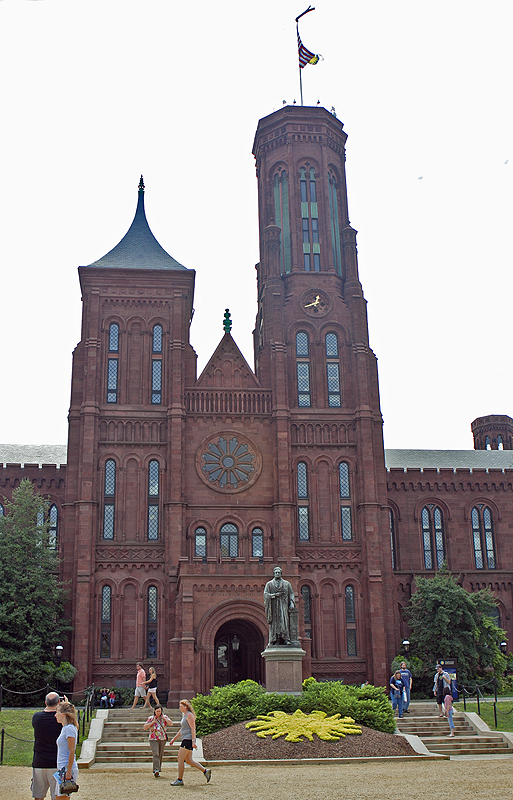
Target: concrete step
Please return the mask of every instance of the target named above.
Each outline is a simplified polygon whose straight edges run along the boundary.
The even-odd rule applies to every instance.
[[[448,746],[440,745],[433,747],[428,747],[430,752],[445,755],[470,755],[513,755],[513,751],[505,745],[494,747],[486,746],[471,748],[467,746],[463,746],[459,747],[451,744],[447,745]]]

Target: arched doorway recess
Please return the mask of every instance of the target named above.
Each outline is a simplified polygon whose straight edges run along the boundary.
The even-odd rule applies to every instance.
[[[221,686],[249,679],[263,684],[263,661],[261,654],[264,648],[264,643],[262,633],[255,625],[248,621],[239,619],[233,619],[221,625],[216,634],[214,648],[214,685]]]

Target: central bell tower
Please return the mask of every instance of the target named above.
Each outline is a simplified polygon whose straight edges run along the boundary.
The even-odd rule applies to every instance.
[[[261,384],[272,388],[276,441],[277,502],[286,506],[293,497],[295,550],[304,612],[305,637],[311,639],[311,672],[318,677],[337,677],[356,682],[363,676],[385,686],[397,639],[390,545],[390,532],[376,358],[369,346],[366,305],[358,275],[356,232],[349,224],[345,167],[346,134],[339,119],[322,107],[287,106],[259,121],[254,143],[259,197],[260,262],[257,266],[258,308],[254,338],[256,374]]]

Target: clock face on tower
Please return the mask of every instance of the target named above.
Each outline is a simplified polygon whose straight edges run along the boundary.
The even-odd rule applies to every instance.
[[[301,300],[301,306],[305,313],[311,316],[323,316],[329,311],[330,303],[328,295],[320,290],[312,289],[304,293]]]

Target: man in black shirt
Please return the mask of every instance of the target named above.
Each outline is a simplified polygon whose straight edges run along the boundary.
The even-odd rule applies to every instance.
[[[62,730],[62,725],[57,722],[55,712],[60,699],[58,693],[50,692],[45,699],[45,709],[34,714],[32,718],[32,725],[34,729],[34,743],[32,787],[32,797],[41,800],[46,796],[49,787],[52,800],[54,800],[56,792],[56,781],[52,774],[57,771],[57,748],[56,741]]]

